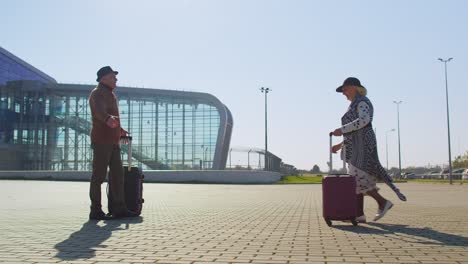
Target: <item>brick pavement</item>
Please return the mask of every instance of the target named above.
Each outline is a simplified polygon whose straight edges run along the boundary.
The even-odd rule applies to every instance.
[[[394,208],[380,221],[353,227],[350,223],[335,222],[332,228],[328,227],[321,217],[321,185],[232,185],[146,184],[144,192],[145,201],[142,218],[107,221],[88,221],[88,182],[0,181],[0,263],[147,263],[317,263],[468,263],[468,185],[428,184],[400,184],[400,188],[407,194],[409,201],[405,203],[398,201],[387,187],[382,186],[382,193],[395,203]],[[371,219],[377,208],[375,202],[365,197],[367,218]]]

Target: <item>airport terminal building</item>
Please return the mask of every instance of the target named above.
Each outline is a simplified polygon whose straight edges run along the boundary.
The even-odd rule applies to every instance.
[[[0,170],[63,170],[90,171],[92,156],[90,137],[91,117],[88,101],[89,93],[96,85],[62,84],[4,49],[0,47],[0,157]],[[122,126],[133,134],[133,155],[134,163],[148,170],[199,170],[203,169],[222,170],[226,167],[233,124],[233,118],[228,108],[214,96],[206,93],[126,87],[118,87],[116,93],[118,100]],[[122,145],[123,155],[126,160],[127,147]]]

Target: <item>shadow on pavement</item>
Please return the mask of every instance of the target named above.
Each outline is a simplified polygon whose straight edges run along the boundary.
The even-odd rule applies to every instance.
[[[421,228],[413,227],[406,225],[372,223],[368,223],[357,226],[333,226],[337,229],[362,234],[387,235],[396,235],[400,240],[411,243],[416,243],[432,245],[460,246],[464,246],[468,245],[468,237],[445,233],[425,227]]]
[[[103,221],[104,225],[98,225],[99,221],[94,220],[90,220],[84,223],[80,230],[73,233],[65,240],[55,245],[55,247],[58,251],[56,257],[62,260],[67,260],[86,259],[94,257],[95,255],[96,248],[102,248],[107,246],[100,245],[106,240],[111,237],[113,231],[128,230],[131,224],[137,224],[143,222],[143,217],[135,217],[137,218],[119,219]]]

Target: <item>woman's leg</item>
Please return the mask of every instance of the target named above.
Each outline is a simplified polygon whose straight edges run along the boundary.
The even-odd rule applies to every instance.
[[[379,194],[377,190],[375,189],[372,190],[367,192],[367,194],[375,199],[378,204],[379,209],[373,220],[376,221],[383,217],[388,211],[390,209],[393,207],[393,203],[387,200]]]
[[[376,189],[374,189],[372,190],[367,192],[366,194],[370,196],[375,199],[378,204],[379,209],[382,210],[384,208],[387,201],[385,198],[380,195]]]
[[[360,222],[366,222],[366,219],[364,211],[364,196],[363,192],[365,192],[365,189],[363,189],[364,184],[361,183],[363,179],[364,176],[359,171],[359,170],[350,164],[348,164],[348,174],[349,174],[355,177],[356,183],[357,206],[357,217],[356,219]]]
[[[364,199],[363,194],[358,194],[357,197],[357,215],[359,216],[363,216],[364,214],[364,207],[363,209],[364,205]]]

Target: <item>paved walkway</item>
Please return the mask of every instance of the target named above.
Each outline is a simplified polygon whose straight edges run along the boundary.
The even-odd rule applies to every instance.
[[[0,181],[0,262],[23,263],[243,263],[460,263],[468,263],[468,185],[428,184],[399,184],[400,188],[407,194],[409,202],[399,202],[387,187],[382,186],[382,193],[396,203],[394,207],[380,222],[364,224],[354,228],[350,223],[336,222],[333,228],[328,227],[321,217],[321,185],[206,185],[146,184],[144,192],[145,199],[144,212],[141,218],[109,221],[88,221],[88,182]],[[366,213],[370,219],[376,210],[376,204],[366,197]]]

